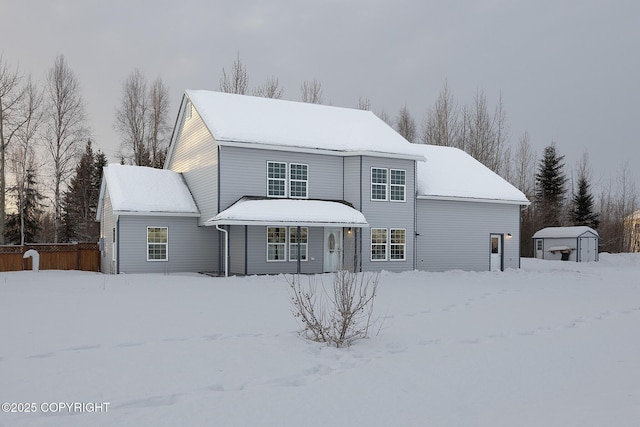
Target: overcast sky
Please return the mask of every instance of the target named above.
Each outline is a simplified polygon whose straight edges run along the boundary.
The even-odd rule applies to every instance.
[[[524,1],[502,0],[459,0],[247,1],[185,0],[175,1],[0,0],[0,49],[5,61],[41,82],[58,54],[63,54],[80,81],[96,144],[114,162],[119,140],[113,129],[115,111],[121,97],[123,80],[137,67],[151,80],[160,75],[171,92],[170,122],[174,122],[184,89],[217,89],[223,66],[227,71],[238,53],[247,68],[251,87],[262,83],[271,75],[279,78],[286,99],[299,100],[301,82],[315,78],[322,83],[325,104],[355,108],[359,97],[369,97],[374,111],[384,110],[393,118],[405,104],[419,123],[434,103],[446,80],[459,105],[469,104],[478,89],[483,91],[492,107],[501,93],[514,146],[522,133],[528,131],[538,155],[554,140],[560,153],[566,155],[567,172],[571,172],[582,153],[588,151],[597,186],[615,179],[619,168],[626,163],[640,191],[640,2],[636,0],[546,0]]]

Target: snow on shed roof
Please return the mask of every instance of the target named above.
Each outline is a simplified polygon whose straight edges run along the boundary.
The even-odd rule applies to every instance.
[[[198,216],[198,210],[192,196],[181,175],[173,171],[146,167],[111,164],[104,168],[104,174],[113,210],[121,214],[132,213],[167,213],[186,214]]]
[[[536,232],[533,236],[533,238],[575,238],[580,237],[587,233],[592,233],[596,236],[600,236],[597,231],[587,226],[572,226],[568,227],[550,227],[544,228]]]
[[[488,201],[505,202],[528,205],[529,201],[522,192],[468,154],[460,149],[450,147],[416,144],[426,158],[426,162],[417,162],[417,193],[419,198],[466,199],[478,199],[478,201]]]
[[[253,143],[276,147],[333,151],[337,154],[353,154],[366,153],[389,156],[422,159],[419,151],[411,144],[372,112],[338,107],[201,90],[187,90],[186,95],[218,143]]]
[[[330,226],[335,225],[347,227],[368,227],[368,223],[362,213],[344,203],[335,201],[296,199],[257,199],[244,197],[225,210],[205,222],[205,225],[233,225],[237,224],[248,225],[277,225],[292,226],[296,225],[313,226]]]

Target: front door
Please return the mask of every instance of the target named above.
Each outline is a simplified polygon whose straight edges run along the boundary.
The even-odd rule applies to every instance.
[[[324,272],[334,272],[340,270],[342,265],[342,228],[324,228]]]
[[[503,267],[503,252],[502,248],[503,244],[503,235],[499,234],[491,234],[490,238],[491,242],[490,248],[491,252],[490,257],[490,271],[502,271]]]

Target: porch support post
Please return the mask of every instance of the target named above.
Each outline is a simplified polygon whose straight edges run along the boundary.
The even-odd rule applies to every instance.
[[[297,273],[300,274],[301,272],[301,226],[298,225],[297,228]]]
[[[225,236],[224,245],[224,267],[225,277],[228,277],[228,250],[229,246],[228,237],[228,231],[222,228],[217,224],[216,225],[216,229],[221,232],[223,232]]]

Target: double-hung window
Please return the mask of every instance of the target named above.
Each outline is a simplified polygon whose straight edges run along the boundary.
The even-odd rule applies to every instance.
[[[286,261],[286,245],[287,233],[285,227],[267,227],[267,261]]]
[[[168,261],[168,227],[147,227],[147,261]]]
[[[289,227],[289,261],[298,261],[298,252],[300,255],[300,261],[307,261],[308,257],[308,227],[299,227],[300,232],[298,234],[298,227]]]
[[[406,171],[398,169],[390,169],[390,201],[405,201],[406,193]]]
[[[371,228],[371,261],[383,261],[387,260],[387,228]]]
[[[283,162],[275,162],[269,161],[267,164],[267,195],[270,197],[286,197],[287,164]]]
[[[390,231],[390,259],[393,261],[404,261],[406,258],[406,229],[393,229],[393,227]]]
[[[290,197],[295,198],[307,198],[308,191],[308,165],[304,164],[291,163],[290,166],[289,185],[290,193]]]
[[[387,169],[383,168],[371,167],[371,200],[378,200],[383,201],[387,200],[387,183],[388,179],[387,174],[388,173]]]

